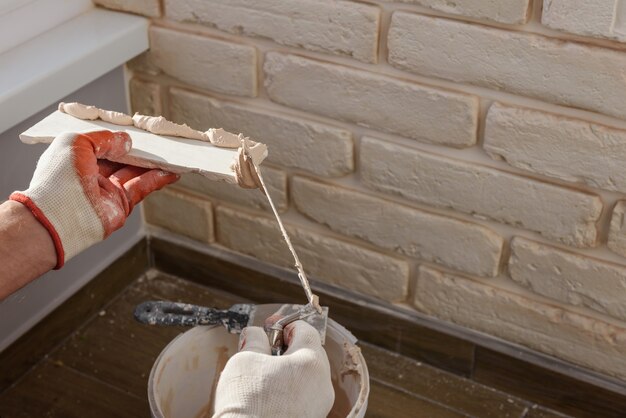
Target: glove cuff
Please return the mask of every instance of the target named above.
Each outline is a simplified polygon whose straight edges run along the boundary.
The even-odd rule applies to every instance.
[[[14,192],[9,197],[9,199],[20,203],[27,207],[31,212],[37,221],[47,230],[51,237],[56,251],[57,259],[57,263],[54,269],[57,270],[63,267],[65,259],[65,252],[59,234],[50,221],[36,204],[27,196],[19,192]]]

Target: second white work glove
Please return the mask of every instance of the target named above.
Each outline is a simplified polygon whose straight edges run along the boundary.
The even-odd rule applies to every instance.
[[[285,341],[289,349],[281,356],[272,356],[268,338],[263,329],[259,327],[249,327],[243,330],[240,339],[240,351],[229,359],[219,379],[215,397],[215,417],[221,418],[264,417],[326,417],[330,411],[334,402],[334,395],[329,362],[321,343],[319,334],[312,326],[303,321],[297,321],[285,327]]]

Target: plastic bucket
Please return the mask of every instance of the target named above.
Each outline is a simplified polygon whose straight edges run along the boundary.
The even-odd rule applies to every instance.
[[[238,335],[230,334],[221,326],[204,327],[199,326],[179,335],[166,346],[154,364],[149,377],[148,394],[152,416],[156,418],[203,418],[212,416],[212,399],[219,376],[228,359],[237,352]],[[333,385],[335,392],[335,402],[329,416],[333,418],[354,417],[364,417],[369,393],[369,377],[367,367],[359,348],[355,345],[356,339],[350,332],[329,317],[325,347],[331,367]]]

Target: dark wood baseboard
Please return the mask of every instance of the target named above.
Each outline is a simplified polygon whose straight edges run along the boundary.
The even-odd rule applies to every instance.
[[[330,315],[362,340],[468,378],[475,380],[573,416],[588,417],[626,417],[626,383],[578,366],[490,336],[411,311],[404,311],[376,299],[332,286],[312,279],[312,286],[324,304],[330,307]],[[304,296],[295,272],[271,266],[256,259],[220,249],[201,246],[179,237],[159,233],[148,240],[153,266],[160,271],[233,293],[260,303],[283,302],[303,302]]]

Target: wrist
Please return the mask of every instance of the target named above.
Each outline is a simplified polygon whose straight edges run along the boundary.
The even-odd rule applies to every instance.
[[[0,275],[0,300],[26,285],[30,282],[53,268],[56,264],[57,260],[55,248],[49,233],[38,221],[27,207],[16,201],[8,201],[0,204],[0,264],[2,268]]]
[[[4,231],[8,234],[8,239],[15,243],[23,243],[29,248],[25,254],[32,254],[33,260],[43,272],[53,269],[57,264],[57,253],[54,242],[50,233],[35,216],[29,208],[21,202],[10,200],[0,205],[0,219],[6,219]]]

